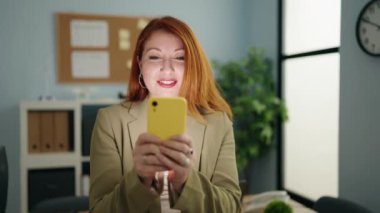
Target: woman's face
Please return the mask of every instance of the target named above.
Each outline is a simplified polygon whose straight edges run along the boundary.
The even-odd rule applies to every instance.
[[[151,96],[162,97],[174,97],[178,96],[182,84],[185,66],[185,53],[182,41],[175,35],[162,30],[154,32],[146,42],[141,59],[139,63],[145,85],[149,91]]]

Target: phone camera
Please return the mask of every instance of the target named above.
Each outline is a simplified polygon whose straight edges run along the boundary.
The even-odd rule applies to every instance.
[[[157,101],[153,101],[152,104],[155,108],[158,104]]]

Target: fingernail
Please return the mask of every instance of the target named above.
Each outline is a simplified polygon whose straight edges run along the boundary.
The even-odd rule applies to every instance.
[[[168,175],[168,179],[171,181],[175,178],[175,174],[174,170],[170,170]]]

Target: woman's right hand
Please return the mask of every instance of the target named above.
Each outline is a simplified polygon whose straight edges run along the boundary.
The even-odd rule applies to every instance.
[[[160,139],[152,134],[146,133],[141,133],[138,138],[133,152],[134,167],[143,184],[149,189],[150,188],[155,177],[156,172],[164,171],[168,169],[160,162],[160,161],[157,157],[160,151],[159,149]]]

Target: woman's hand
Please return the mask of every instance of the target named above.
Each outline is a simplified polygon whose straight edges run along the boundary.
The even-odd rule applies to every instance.
[[[160,152],[157,156],[160,162],[162,162],[165,166],[171,170],[169,174],[169,180],[178,194],[181,193],[183,186],[185,183],[192,168],[193,164],[193,149],[192,142],[188,136],[183,135],[181,136],[175,136],[166,141],[161,142]]]
[[[159,148],[161,140],[157,137],[148,133],[144,133],[138,136],[133,153],[134,166],[135,170],[145,186],[150,188],[154,179],[156,172],[168,170],[168,168],[163,165],[157,157],[160,152],[160,148]]]

